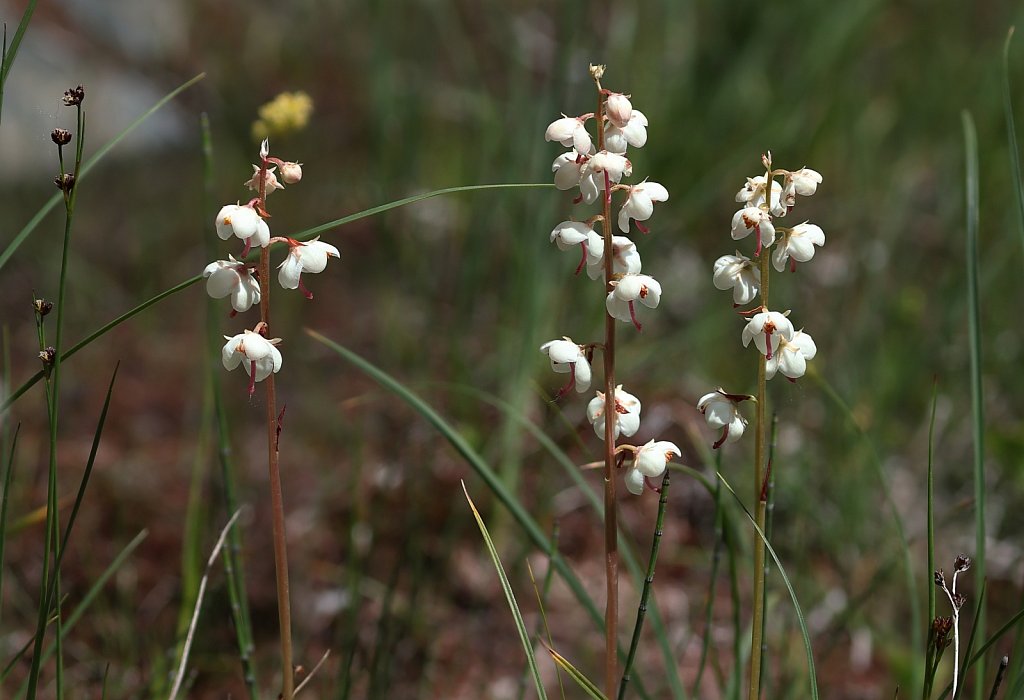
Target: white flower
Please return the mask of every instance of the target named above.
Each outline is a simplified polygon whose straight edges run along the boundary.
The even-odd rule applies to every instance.
[[[280,167],[280,171],[283,181],[288,184],[296,184],[301,180],[302,174],[301,163],[293,162],[283,162]]]
[[[610,122],[616,127],[623,128],[629,123],[633,112],[631,103],[629,99],[626,95],[618,93],[610,93],[605,102],[605,112]]]
[[[293,289],[300,288],[308,299],[312,299],[312,293],[306,290],[301,280],[301,273],[319,273],[325,269],[329,257],[339,257],[339,251],[335,246],[322,242],[317,237],[308,242],[302,243],[295,241],[290,242],[289,254],[279,267],[279,282],[284,289]]]
[[[813,359],[816,354],[816,346],[811,336],[801,330],[794,333],[791,339],[781,339],[778,349],[772,357],[766,361],[766,378],[771,379],[778,370],[792,381],[804,375],[807,361]]]
[[[714,429],[723,429],[720,438],[712,445],[716,449],[726,442],[734,442],[740,439],[747,422],[738,411],[738,402],[749,397],[727,394],[722,388],[705,395],[697,403],[697,409],[703,414],[708,425]]]
[[[584,124],[584,118],[576,117],[568,117],[563,115],[563,117],[551,123],[547,128],[545,134],[545,141],[555,141],[566,147],[572,147],[579,153],[589,153],[592,145],[592,139]]]
[[[615,409],[614,438],[618,438],[620,433],[628,437],[636,433],[640,425],[640,418],[641,404],[638,398],[622,390],[622,385],[618,385],[615,390]],[[587,407],[587,416],[599,438],[604,439],[605,435],[605,394],[598,391]]]
[[[634,109],[628,123],[623,127],[609,125],[605,132],[605,149],[610,152],[624,154],[629,146],[639,148],[646,145],[648,120],[642,112]]]
[[[278,338],[268,340],[258,333],[247,329],[242,333],[232,337],[224,336],[227,341],[222,350],[222,362],[224,367],[230,371],[243,364],[246,371],[252,378],[249,388],[249,393],[253,394],[255,382],[261,381],[271,374],[279,371],[282,365],[282,357],[280,351],[274,346],[282,341]]]
[[[568,190],[578,186],[580,190],[580,197],[585,203],[590,204],[594,202],[603,188],[603,177],[599,183],[592,172],[584,172],[584,167],[588,160],[588,156],[579,154],[574,150],[556,157],[552,165],[552,170],[555,174],[554,183],[559,190]]]
[[[666,188],[659,183],[644,181],[629,188],[627,197],[618,216],[618,227],[625,233],[629,232],[629,218],[636,219],[637,227],[644,233],[648,233],[648,229],[640,223],[650,218],[653,213],[655,202],[668,201],[669,195]]]
[[[778,243],[773,252],[772,258],[774,267],[780,272],[785,270],[787,260],[791,257],[796,262],[806,262],[812,259],[815,251],[814,246],[823,246],[825,242],[825,236],[821,228],[817,225],[804,222],[793,227],[782,231]]]
[[[786,316],[781,313],[765,310],[753,316],[742,331],[742,343],[746,348],[752,339],[757,348],[767,359],[771,360],[782,339],[793,341],[794,331],[793,325]]]
[[[591,234],[600,237],[593,229],[584,222],[574,221],[562,221],[553,229],[550,235],[550,240],[555,243],[560,250],[568,250],[577,245],[583,244],[587,244],[591,237]]]
[[[760,269],[750,259],[742,255],[737,250],[737,255],[726,255],[718,258],[714,264],[713,281],[715,288],[722,290],[733,289],[734,304],[738,306],[750,303],[760,291]]]
[[[279,182],[274,171],[274,167],[271,167],[266,170],[265,181],[265,189],[264,196],[267,197],[274,191],[278,189],[284,189],[284,185]],[[256,165],[252,165],[254,173],[251,179],[243,184],[249,189],[258,192],[259,188],[259,177],[260,167]]]
[[[249,244],[255,244],[260,247],[264,247],[269,244],[270,236],[269,227],[252,206],[229,205],[222,207],[215,220],[216,229],[219,236],[222,240],[227,240],[233,235]]]
[[[747,179],[746,185],[738,191],[735,197],[735,201],[743,203],[748,207],[761,207],[765,202],[766,179],[763,175]],[[778,216],[785,216],[787,209],[781,202],[782,186],[772,178],[771,185],[771,199],[769,207],[771,214]]]
[[[624,478],[625,485],[628,491],[633,494],[638,496],[643,494],[646,481],[646,477],[637,468],[630,468],[627,472]]]
[[[259,283],[249,272],[248,266],[229,255],[229,260],[220,260],[209,264],[204,270],[203,275],[207,280],[206,288],[209,295],[213,298],[223,298],[230,295],[233,309],[238,312],[245,312],[255,304],[259,304],[261,297]]]
[[[817,171],[807,168],[801,168],[800,170],[787,173],[784,179],[784,184],[781,197],[783,206],[790,207],[795,205],[796,195],[807,196],[815,194],[817,186],[822,182],[822,176]]]
[[[603,150],[592,156],[582,168],[581,175],[592,174],[603,190],[603,178],[606,172],[611,183],[618,183],[623,176],[630,176],[632,172],[631,162],[621,154],[613,153]]]
[[[641,330],[641,325],[636,318],[634,302],[638,300],[649,308],[656,308],[659,303],[662,290],[660,284],[652,276],[641,274],[625,274],[620,279],[612,281],[613,289],[606,297],[606,307],[609,314],[613,317],[625,322],[631,322],[636,326],[637,330]]]
[[[635,245],[629,238],[622,236],[612,236],[612,243],[613,254],[612,259],[612,274],[635,274],[641,272],[641,260]],[[588,243],[587,275],[592,279],[598,279],[604,272],[603,260],[604,256],[604,240],[600,235],[592,231]]]
[[[667,462],[671,460],[672,455],[681,456],[681,452],[678,446],[668,441],[657,441],[651,440],[637,450],[633,459],[633,467],[642,473],[645,477],[655,478],[663,474],[667,466]]]
[[[551,369],[557,373],[570,373],[571,377],[568,385],[559,391],[559,397],[566,394],[574,385],[578,393],[584,393],[589,389],[592,377],[591,368],[583,347],[575,343],[568,336],[562,339],[550,341],[540,346],[540,351],[549,356]]]
[[[772,246],[775,239],[775,229],[770,215],[759,207],[750,206],[737,211],[732,218],[731,235],[734,240],[740,240],[749,235],[752,231],[756,233],[756,241],[755,256],[759,255],[762,247]]]

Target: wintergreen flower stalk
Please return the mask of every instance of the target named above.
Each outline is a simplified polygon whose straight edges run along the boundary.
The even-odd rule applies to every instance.
[[[606,636],[605,681],[607,697],[614,697],[618,679],[617,640],[618,595],[618,570],[616,498],[617,472],[631,456],[630,466],[622,473],[627,490],[641,496],[647,487],[658,490],[649,480],[662,475],[671,456],[680,454],[679,448],[670,442],[652,440],[641,447],[615,444],[619,436],[633,436],[640,428],[641,401],[616,382],[615,355],[617,321],[631,323],[639,332],[638,304],[654,310],[659,304],[663,288],[651,275],[641,274],[641,259],[634,242],[625,235],[613,235],[615,226],[626,235],[634,227],[645,235],[658,203],[666,201],[670,195],[664,185],[646,180],[631,185],[621,182],[632,175],[632,164],[626,155],[627,148],[646,145],[648,119],[632,106],[629,96],[602,88],[603,66],[589,67],[597,92],[597,111],[575,116],[565,115],[549,124],[544,137],[572,150],[557,156],[552,166],[555,185],[559,190],[579,190],[572,203],[592,204],[600,199],[601,211],[589,217],[562,221],[550,232],[550,240],[565,252],[580,247],[580,258],[574,270],[577,275],[586,265],[588,277],[602,280],[605,303],[605,336],[603,342],[578,344],[568,338],[549,341],[540,347],[556,372],[570,375],[569,381],[558,393],[558,399],[570,394],[570,390],[586,391],[590,384],[593,353],[600,349],[603,361],[603,384],[587,405],[587,418],[604,444],[606,600],[605,623]],[[622,193],[618,211],[613,219],[612,200],[615,193]],[[587,129],[594,125],[594,135]]]
[[[805,374],[807,362],[815,357],[818,348],[809,334],[794,327],[788,312],[769,310],[770,261],[778,272],[797,270],[797,263],[806,263],[813,258],[815,247],[824,245],[825,235],[821,228],[806,221],[791,227],[780,226],[778,221],[790,213],[800,197],[812,196],[823,179],[819,173],[808,168],[792,171],[774,168],[770,151],[761,158],[766,173],[748,179],[734,198],[741,206],[731,218],[731,238],[737,241],[754,237],[752,259],[740,253],[720,257],[714,264],[713,285],[720,290],[733,290],[733,307],[750,304],[760,297],[758,306],[738,312],[748,319],[740,334],[744,348],[753,344],[758,354],[757,397],[728,394],[721,389],[705,395],[697,405],[711,428],[722,429],[722,434],[712,447],[718,448],[741,437],[746,422],[737,410],[739,401],[756,397],[756,409],[753,481],[757,525],[764,531],[769,464],[765,464],[767,413],[766,383],[779,372],[792,382]],[[761,656],[764,610],[764,541],[755,536],[753,612],[749,700],[760,699]]]

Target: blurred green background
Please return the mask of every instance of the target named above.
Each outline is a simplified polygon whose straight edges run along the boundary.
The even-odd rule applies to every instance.
[[[627,93],[650,120],[648,145],[630,153],[635,177],[661,181],[671,193],[637,242],[646,267],[665,287],[660,309],[642,314],[643,334],[620,325],[619,377],[645,404],[639,438],[674,439],[697,468],[712,437],[692,405],[709,389],[755,390],[755,354],[742,348],[729,294],[711,285],[711,263],[737,247],[727,234],[736,192],[769,147],[779,167],[817,169],[825,183],[792,214],[823,226],[828,243],[797,275],[774,275],[773,297],[817,342],[816,370],[852,410],[846,415],[813,378],[770,386],[779,418],[773,539],[809,617],[825,697],[890,697],[922,661],[910,642],[908,594],[890,498],[906,524],[920,602],[930,581],[924,551],[927,424],[933,382],[937,382],[936,547],[940,566],[974,547],[965,255],[963,109],[979,128],[981,285],[988,497],[990,629],[1022,605],[1022,329],[1018,321],[1024,251],[1013,191],[1002,101],[1001,47],[1022,6],[1007,2],[507,2],[78,2],[40,5],[6,90],[0,143],[5,162],[0,241],[5,246],[53,191],[52,127],[73,125],[59,102],[64,89],[82,82],[87,88],[87,155],[171,89],[202,70],[208,75],[117,149],[79,188],[65,335],[73,342],[124,311],[203,269],[216,208],[241,197],[257,147],[250,130],[258,107],[281,91],[304,90],[316,104],[308,129],[271,142],[275,155],[304,162],[304,180],[271,199],[272,233],[283,236],[393,199],[454,185],[550,181],[550,163],[562,150],[542,137],[551,119],[595,109],[587,63],[607,63],[604,86]],[[537,619],[523,561],[546,566],[457,455],[415,414],[300,332],[309,326],[353,349],[417,390],[479,447],[545,527],[559,522],[561,548],[600,601],[602,528],[553,459],[517,422],[460,386],[498,396],[547,430],[579,464],[595,458],[596,445],[579,397],[548,403],[559,383],[536,348],[554,337],[599,340],[601,294],[590,280],[571,277],[578,258],[549,244],[550,228],[573,213],[569,195],[550,189],[520,189],[440,197],[326,233],[343,255],[308,283],[316,299],[275,292],[275,335],[285,338],[278,401],[287,405],[282,451],[299,658],[308,669],[327,647],[335,652],[318,682],[320,697],[341,697],[347,676],[353,697],[517,697],[523,656],[458,483],[462,478],[487,513],[529,620]],[[96,688],[109,661],[112,697],[142,697],[174,642],[184,514],[199,431],[203,368],[219,361],[203,351],[204,292],[198,284],[115,330],[66,365],[61,480],[73,494],[113,362],[122,361],[108,432],[67,562],[65,592],[73,598],[140,528],[152,534],[76,631],[68,672],[84,688]],[[719,578],[713,629],[702,623],[714,537],[713,504],[699,485],[676,479],[656,587],[684,681],[691,682],[705,633],[728,665],[732,633],[727,586]],[[276,624],[260,391],[248,402],[243,375],[218,372],[228,398],[245,515],[246,555],[262,670],[273,669]],[[14,388],[37,369],[31,295],[55,297],[62,218],[54,211],[0,273],[0,317],[8,335]],[[9,541],[0,644],[6,658],[24,644],[33,621],[41,530],[27,526]],[[243,692],[222,583],[216,578],[195,654],[195,698]],[[46,435],[42,392],[35,388],[3,420],[22,423],[12,518],[43,505]],[[770,697],[805,697],[804,665],[791,609],[777,578],[770,585]],[[603,640],[558,585],[547,608],[557,648],[596,674]],[[648,547],[657,498],[622,500],[623,521],[642,552]],[[213,124],[214,206],[203,207],[199,113]],[[750,441],[726,448],[721,469],[747,499]],[[224,519],[213,461],[202,471],[209,546]],[[640,666],[653,696],[665,698],[660,662],[649,639]],[[1019,110],[1024,79],[1020,41],[1010,51],[1010,76]],[[255,315],[230,320],[224,303],[223,333],[238,333]],[[624,624],[632,619],[636,592],[624,585]],[[14,27],[23,7],[5,2],[3,18]],[[699,697],[724,696],[711,673]]]

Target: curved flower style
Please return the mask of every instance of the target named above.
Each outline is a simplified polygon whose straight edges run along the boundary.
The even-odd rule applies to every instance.
[[[580,190],[580,199],[587,204],[593,203],[597,198],[599,193],[603,188],[603,177],[599,183],[592,172],[584,172],[584,167],[590,156],[581,154],[574,150],[556,157],[552,165],[552,172],[554,172],[554,184],[560,190],[569,190],[578,186]]]
[[[782,273],[785,269],[787,261],[792,258],[791,269],[795,270],[795,262],[806,262],[812,259],[815,253],[814,246],[823,246],[825,242],[825,234],[819,226],[805,222],[788,229],[783,229],[772,255],[772,259],[775,269]]]
[[[794,333],[792,339],[781,339],[777,350],[771,358],[766,361],[766,379],[772,379],[778,371],[793,381],[805,374],[807,361],[813,359],[816,354],[816,346],[811,336],[801,330]]]
[[[708,425],[714,429],[722,429],[721,437],[712,445],[715,450],[723,444],[735,442],[741,438],[747,423],[738,410],[738,403],[751,397],[740,395],[729,394],[720,388],[705,395],[697,403],[697,409],[703,414]]]
[[[719,257],[714,264],[713,281],[715,287],[720,290],[733,289],[734,305],[738,306],[750,303],[758,295],[760,288],[760,270],[750,259],[742,255],[737,251],[737,255],[727,255]]]
[[[321,272],[325,269],[329,257],[340,257],[339,251],[335,246],[321,242],[318,236],[310,241],[303,243],[289,239],[290,249],[288,255],[279,267],[279,282],[284,289],[300,289],[307,299],[312,299],[313,295],[304,286],[301,279],[301,274],[305,272],[313,274]]]
[[[662,291],[661,286],[652,276],[641,274],[627,274],[616,280],[612,281],[613,289],[606,297],[606,307],[609,314],[613,317],[625,322],[632,322],[638,331],[643,330],[637,318],[635,313],[634,302],[638,300],[649,308],[656,308],[659,304]]]
[[[227,341],[222,350],[222,362],[224,367],[230,371],[242,364],[251,378],[249,385],[249,394],[253,395],[255,382],[262,381],[272,373],[278,372],[282,365],[282,357],[280,352],[275,346],[282,341],[278,338],[268,340],[258,333],[247,329],[242,333],[232,337],[224,336]]]
[[[641,111],[633,109],[627,125],[620,127],[612,124],[605,130],[605,148],[610,152],[624,154],[629,146],[640,148],[646,145],[648,120]]]
[[[260,247],[265,247],[269,244],[270,236],[269,227],[253,207],[234,204],[229,204],[221,208],[215,220],[215,224],[218,235],[222,240],[228,240],[231,236],[235,236],[246,243],[246,247],[254,243]]]
[[[629,222],[631,218],[636,220],[636,224],[639,230],[645,234],[650,231],[639,222],[648,220],[653,213],[655,202],[667,201],[669,197],[667,189],[659,183],[645,181],[629,187],[627,198],[619,212],[618,219],[618,225],[621,231],[628,234],[630,226]]]
[[[261,295],[258,281],[250,274],[248,266],[229,255],[229,260],[220,260],[209,264],[204,270],[203,275],[207,280],[206,289],[208,294],[213,298],[219,299],[230,295],[232,308],[237,312],[245,312],[254,305],[260,303]]]
[[[635,245],[629,238],[622,236],[613,236],[612,241],[613,256],[612,263],[613,274],[635,274],[641,272],[641,259]],[[603,273],[604,242],[601,236],[593,231],[588,244],[587,274],[592,279],[598,279]]]
[[[636,433],[640,425],[641,404],[638,398],[622,389],[622,385],[618,385],[615,390],[615,402],[616,418],[614,428],[614,439],[618,438],[620,434],[629,437]],[[603,440],[605,436],[605,394],[597,390],[595,397],[588,404],[586,413],[588,419],[593,426],[596,434]]]
[[[796,195],[807,196],[815,194],[817,186],[822,182],[822,175],[815,170],[804,167],[799,170],[786,173],[782,190],[781,199],[782,205],[791,208],[796,204]]]
[[[785,315],[781,313],[765,310],[752,317],[742,331],[742,343],[746,348],[752,339],[758,350],[765,356],[767,360],[771,360],[782,339],[793,341],[794,331],[793,325]]]
[[[755,257],[760,254],[762,247],[771,246],[775,240],[775,229],[770,215],[759,207],[749,206],[737,211],[732,218],[731,235],[734,240],[740,240],[747,237],[752,231],[756,233],[756,240]]]
[[[567,373],[571,374],[569,383],[560,390],[556,398],[561,398],[575,386],[577,393],[585,393],[590,387],[592,376],[592,370],[583,347],[575,343],[568,337],[563,337],[563,339],[550,341],[540,346],[540,351],[549,357],[551,369],[557,373]]]
[[[551,123],[546,129],[545,136],[546,141],[556,141],[567,147],[573,147],[577,152],[586,154],[590,152],[592,144],[592,139],[585,126],[586,117],[570,117],[562,115],[563,117]]]

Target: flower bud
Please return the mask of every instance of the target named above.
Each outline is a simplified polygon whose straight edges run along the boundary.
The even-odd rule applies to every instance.
[[[302,179],[302,173],[301,164],[294,162],[286,162],[280,165],[280,169],[281,179],[287,184],[296,184]]]
[[[75,184],[75,179],[74,175],[70,173],[55,176],[54,181],[55,185],[66,194],[70,194]]]
[[[606,115],[613,125],[621,129],[626,127],[629,122],[632,115],[632,108],[631,103],[627,96],[619,93],[612,93],[607,98],[605,108]]]
[[[56,128],[51,133],[51,138],[56,145],[61,146],[68,144],[71,140],[72,136],[71,132],[60,128]]]
[[[960,554],[955,558],[954,565],[955,572],[962,572],[966,571],[970,568],[972,561],[966,554]]]
[[[66,106],[78,106],[84,101],[85,93],[83,86],[81,84],[75,88],[71,88],[65,91],[63,98],[63,101]]]
[[[54,347],[50,346],[38,352],[38,356],[47,371],[54,365],[56,357],[56,351]]]
[[[53,303],[41,298],[33,299],[33,307],[37,315],[41,317],[44,317],[49,314],[53,307]]]

